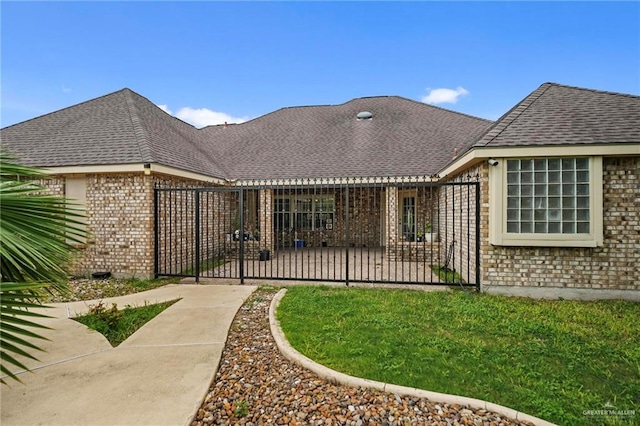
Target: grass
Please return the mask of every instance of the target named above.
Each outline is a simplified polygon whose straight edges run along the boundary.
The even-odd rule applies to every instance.
[[[640,419],[640,304],[626,301],[548,301],[461,292],[424,292],[401,290],[295,286],[289,289],[278,310],[278,317],[288,339],[297,350],[320,363],[354,376],[429,390],[484,399],[563,425],[630,424]],[[584,415],[585,410],[602,410],[608,403],[620,410],[635,410],[635,417]]]
[[[463,283],[465,282],[457,271],[452,270],[445,266],[433,265],[432,264],[431,269],[439,276],[440,280],[446,283]]]
[[[124,341],[146,323],[162,312],[180,299],[176,299],[167,302],[151,305],[145,304],[144,306],[136,307],[127,306],[122,310],[118,310],[116,304],[113,304],[111,308],[107,309],[101,302],[91,307],[89,313],[85,315],[79,316],[73,319],[104,335],[114,348]]]
[[[199,267],[199,272],[204,272],[215,268],[223,265],[227,263],[226,259],[220,258],[212,258],[201,261]],[[196,270],[195,263],[194,261],[194,266],[187,269],[182,272],[184,275],[196,275],[195,272]]]

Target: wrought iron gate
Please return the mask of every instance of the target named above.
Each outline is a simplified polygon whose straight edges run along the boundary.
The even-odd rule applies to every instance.
[[[480,189],[478,181],[444,183],[406,178],[339,179],[337,180],[307,179],[280,183],[274,182],[233,187],[187,188],[156,188],[154,193],[155,209],[155,276],[173,276],[239,279],[243,283],[245,279],[298,280],[351,282],[371,282],[479,286],[480,280],[480,208]]]

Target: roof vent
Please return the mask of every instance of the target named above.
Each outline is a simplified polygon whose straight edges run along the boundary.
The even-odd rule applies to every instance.
[[[363,112],[359,112],[357,115],[357,119],[360,120],[367,120],[372,118],[373,116],[372,112],[364,111]]]

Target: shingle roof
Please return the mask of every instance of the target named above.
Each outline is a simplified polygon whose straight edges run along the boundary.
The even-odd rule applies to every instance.
[[[476,141],[473,147],[525,146],[548,145],[614,144],[640,143],[640,96],[600,91],[561,85],[553,83],[545,83],[533,92],[498,120],[486,134]]]
[[[452,158],[455,150],[465,150],[470,135],[487,129],[493,122],[395,96],[382,96],[355,99],[340,105],[285,108],[239,125],[209,127],[204,129],[210,144],[218,150],[229,166],[230,177],[235,179],[266,178],[374,176],[431,175]],[[373,118],[359,120],[355,117],[362,111],[372,112]]]
[[[214,152],[204,150],[200,132],[192,126],[166,113],[145,98],[126,88],[113,93],[2,129],[1,138],[3,148],[15,153],[25,164],[42,167],[147,163],[159,163],[211,176],[222,176],[227,173],[218,163]]]
[[[26,164],[43,167],[154,162],[216,177],[235,179],[307,177],[430,175],[453,156],[454,151],[464,149],[470,134],[486,129],[492,122],[395,96],[360,98],[340,105],[284,108],[246,123],[226,127],[214,126],[199,130],[167,114],[145,98],[126,88],[114,93],[2,129],[2,143],[5,148],[17,153]],[[371,120],[357,120],[356,114],[366,110],[374,113]]]
[[[16,153],[26,164],[43,167],[143,163],[157,163],[214,177],[233,179],[265,179],[274,178],[432,175],[450,162],[455,152],[462,154],[465,150],[484,147],[573,144],[640,143],[640,97],[545,83],[499,119],[496,123],[396,96],[359,98],[339,105],[284,108],[242,124],[223,126],[211,126],[200,130],[164,112],[144,97],[126,89],[2,129],[1,140],[3,148]],[[370,111],[374,118],[358,120],[355,115],[363,111]]]

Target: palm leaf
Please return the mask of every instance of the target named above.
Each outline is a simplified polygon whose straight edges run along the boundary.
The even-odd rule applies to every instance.
[[[31,354],[31,350],[41,350],[37,345],[26,339],[47,339],[32,330],[49,329],[36,321],[47,316],[31,309],[42,307],[41,298],[46,292],[68,292],[66,266],[72,261],[74,248],[70,243],[81,243],[85,236],[84,225],[80,220],[83,216],[79,208],[65,199],[45,194],[45,188],[37,184],[38,180],[46,179],[46,175],[34,168],[22,165],[4,151],[0,151],[0,205],[2,209],[0,216],[0,332],[0,371],[8,377],[20,381],[16,374],[10,371],[9,365],[28,370],[14,355],[37,359]]]
[[[29,311],[26,309],[43,306],[38,302],[40,296],[36,293],[48,284],[38,283],[20,283],[0,282],[0,346],[2,350],[0,354],[0,364],[2,368],[2,373],[15,380],[20,381],[18,377],[8,369],[7,363],[28,371],[26,366],[11,355],[11,353],[23,356],[31,359],[39,360],[24,348],[42,350],[37,346],[19,336],[48,340],[42,336],[26,329],[27,327],[39,329],[50,329],[48,327],[23,317],[38,318],[45,318],[49,316],[36,312]],[[0,382],[5,383],[1,378]]]

